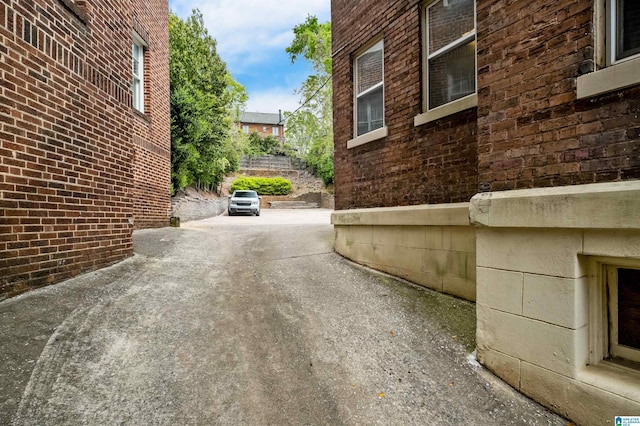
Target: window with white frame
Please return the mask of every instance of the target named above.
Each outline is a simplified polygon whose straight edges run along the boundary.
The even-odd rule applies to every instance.
[[[249,134],[249,126],[247,125],[242,125],[242,132],[245,134]]]
[[[476,31],[475,0],[437,0],[426,4],[424,11],[425,56],[426,109],[431,110],[465,97],[476,93]]]
[[[578,100],[616,91],[640,84],[640,0],[595,0],[595,7],[596,25],[594,25],[594,32],[597,42],[595,60],[596,69],[588,71],[577,78],[576,92]]]
[[[355,62],[355,116],[356,124],[355,128],[356,136],[360,136],[380,128],[384,127],[384,77],[383,64],[384,58],[383,45],[383,41],[381,40],[356,57]]]
[[[628,367],[640,371],[640,260],[603,257],[591,257],[589,261],[590,275],[594,280],[589,290],[589,363],[596,366],[602,362],[612,362],[620,366]]]
[[[144,113],[144,71],[145,67],[144,60],[144,53],[146,44],[135,32],[133,35],[132,50],[132,106],[137,110]]]
[[[279,127],[275,126],[273,126],[272,129],[272,135],[275,136],[279,136]]]
[[[640,363],[640,269],[606,265],[606,281],[608,301],[609,337],[609,355],[613,360],[620,359]]]
[[[640,57],[640,1],[636,0],[606,0],[607,32],[606,42],[607,66],[614,64],[622,60],[635,57]]]

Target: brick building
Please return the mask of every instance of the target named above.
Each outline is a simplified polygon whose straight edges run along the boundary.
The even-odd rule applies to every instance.
[[[238,125],[241,131],[245,134],[258,133],[261,137],[272,136],[284,143],[285,137],[284,133],[285,131],[284,123],[281,112],[277,113],[242,112]]]
[[[478,323],[477,340],[479,360],[513,386],[581,424],[604,424],[616,414],[640,412],[640,377],[635,363],[640,361],[640,315],[634,307],[640,302],[640,91],[640,3],[622,0],[535,0],[524,2],[501,0],[410,0],[366,1],[332,0],[335,173],[335,250],[363,264],[398,275],[425,286],[477,302]]]
[[[121,260],[132,254],[132,231],[137,228],[167,226],[170,208],[170,156],[168,42],[168,5],[166,0],[107,1],[53,0],[6,0],[0,3],[0,297],[17,294],[33,287],[53,283]]]

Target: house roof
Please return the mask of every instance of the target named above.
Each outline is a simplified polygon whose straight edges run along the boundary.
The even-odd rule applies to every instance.
[[[281,117],[279,113],[270,113],[248,112],[243,112],[240,119],[241,123],[266,124],[275,125],[281,124]]]

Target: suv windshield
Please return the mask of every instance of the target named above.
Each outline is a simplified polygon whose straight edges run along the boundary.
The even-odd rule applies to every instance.
[[[233,197],[238,198],[258,198],[258,196],[256,192],[254,191],[246,191],[240,192],[238,191],[233,194]]]

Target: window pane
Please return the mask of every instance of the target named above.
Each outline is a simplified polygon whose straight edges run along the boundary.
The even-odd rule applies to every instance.
[[[132,97],[133,107],[139,110],[141,109],[141,104],[140,100],[141,96],[140,84],[140,80],[136,78],[133,79],[132,90]]]
[[[442,0],[428,8],[427,14],[429,53],[430,54],[444,47],[460,38],[464,35],[474,31],[475,26],[474,9],[474,0]]]
[[[618,344],[637,349],[640,349],[640,270],[634,269],[618,268]]]
[[[363,92],[381,82],[383,78],[383,58],[382,43],[379,43],[361,56],[357,58],[356,64],[357,70],[357,86],[356,93],[358,94]]]
[[[383,87],[381,86],[362,96],[357,99],[357,111],[358,121],[357,132],[359,136],[382,127],[383,125],[384,112],[383,97]]]
[[[476,73],[475,68],[475,42],[471,42],[448,52],[429,61],[428,77],[429,91],[429,100],[428,105],[429,109],[435,108],[475,92],[475,77]]]
[[[618,39],[617,59],[621,59],[627,57],[640,53],[640,1],[636,0],[630,1],[618,0]]]

